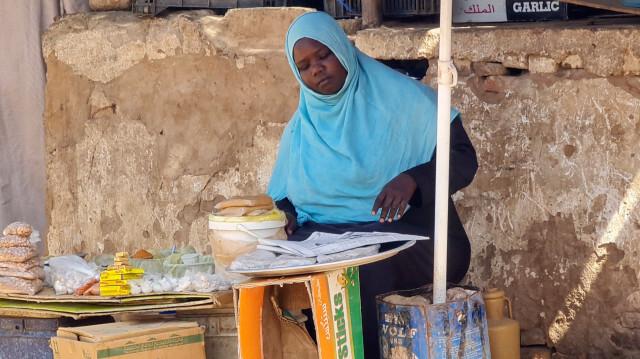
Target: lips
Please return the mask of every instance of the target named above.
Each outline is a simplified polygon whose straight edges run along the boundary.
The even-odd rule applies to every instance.
[[[326,77],[318,82],[317,85],[320,88],[324,87],[330,83],[330,77]]]

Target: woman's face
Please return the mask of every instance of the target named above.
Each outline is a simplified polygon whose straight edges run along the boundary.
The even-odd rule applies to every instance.
[[[333,52],[325,45],[315,40],[307,38],[302,38],[295,43],[293,50],[293,57],[295,64],[304,83],[315,92],[326,95],[335,94],[343,87],[347,76],[347,72]]]

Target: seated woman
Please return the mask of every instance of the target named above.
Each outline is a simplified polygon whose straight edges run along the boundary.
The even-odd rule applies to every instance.
[[[436,119],[437,95],[433,89],[394,70],[365,55],[355,48],[335,20],[323,12],[306,13],[296,19],[289,28],[286,40],[286,54],[294,74],[300,84],[299,106],[283,133],[274,170],[267,192],[287,215],[289,240],[304,240],[314,231],[341,233],[348,231],[377,231],[424,235],[433,238],[434,222]],[[365,351],[365,358],[379,358],[375,296],[395,290],[412,289],[431,283],[433,279],[433,240],[421,241],[387,260],[360,266],[360,278]],[[458,111],[451,109],[450,195],[472,182],[477,169],[476,153],[464,129]],[[470,244],[451,199],[449,203],[447,278],[449,282],[458,282],[465,276],[470,260]]]

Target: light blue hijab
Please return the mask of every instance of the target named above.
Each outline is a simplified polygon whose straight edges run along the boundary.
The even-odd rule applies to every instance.
[[[386,183],[402,172],[431,160],[436,145],[437,95],[433,89],[377,62],[355,48],[336,21],[324,12],[311,12],[298,17],[290,26],[286,40],[286,50],[289,63],[301,86],[299,106],[283,133],[275,166],[267,191],[276,201],[288,197],[297,210],[299,225],[309,220],[321,223],[346,223],[375,221],[379,218],[370,214],[376,197]],[[302,80],[293,59],[293,47],[298,40],[305,37],[317,40],[332,50],[348,73],[344,86],[337,94],[323,95],[310,89]],[[452,109],[451,119],[459,113]]]

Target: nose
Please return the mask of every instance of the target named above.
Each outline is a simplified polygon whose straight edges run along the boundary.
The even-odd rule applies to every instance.
[[[322,72],[324,69],[324,65],[320,62],[315,62],[312,64],[311,71],[312,76],[315,76]]]

